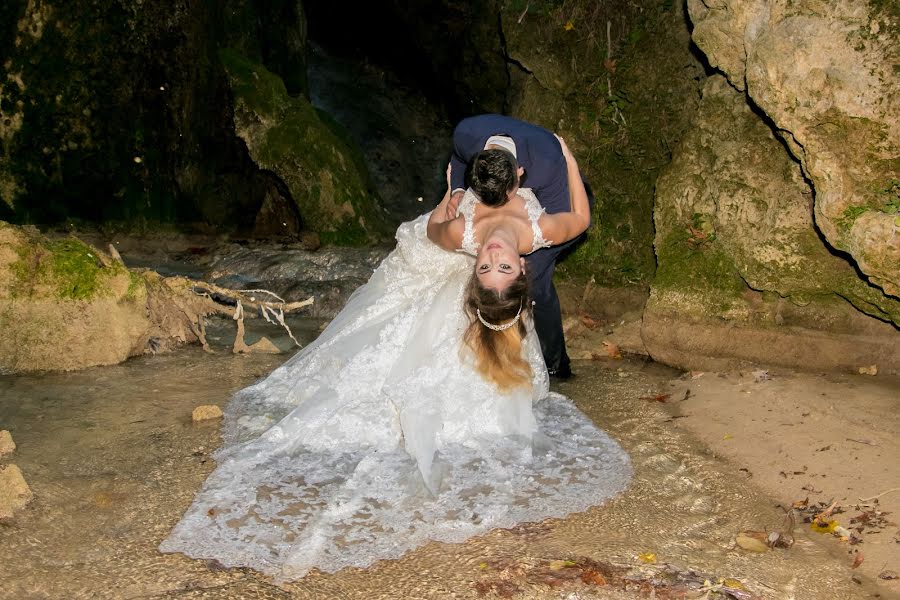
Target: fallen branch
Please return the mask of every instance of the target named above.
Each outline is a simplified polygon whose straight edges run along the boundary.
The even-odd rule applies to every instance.
[[[879,498],[884,495],[895,492],[900,491],[900,488],[893,488],[882,492],[874,496],[867,498],[858,498],[862,502],[868,502],[875,499]]]
[[[232,290],[209,284],[205,282],[203,286],[195,285],[190,289],[194,294],[208,298],[216,304],[223,307],[216,310],[221,314],[232,314],[232,318],[237,322],[238,331],[235,341],[234,352],[246,352],[248,347],[243,340],[243,319],[245,315],[245,306],[263,317],[267,322],[281,325],[298,348],[302,346],[285,321],[285,314],[313,304],[315,299],[311,297],[305,300],[288,303],[278,295],[268,290],[262,289]],[[256,295],[266,295],[272,297],[275,301],[258,299]],[[230,310],[234,306],[234,313]]]

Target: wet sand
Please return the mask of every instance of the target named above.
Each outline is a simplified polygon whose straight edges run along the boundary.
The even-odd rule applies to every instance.
[[[774,370],[749,370],[729,373],[693,373],[670,383],[665,391],[671,395],[664,406],[676,419],[676,426],[687,430],[738,472],[784,504],[835,505],[834,521],[856,535],[852,541],[821,533],[821,544],[845,565],[857,564],[853,575],[876,582],[884,598],[900,596],[900,579],[883,579],[900,573],[900,464],[900,379],[849,373],[802,373]]]
[[[197,404],[225,404],[230,394],[269,372],[286,356],[234,356],[224,350],[224,333],[215,355],[191,347],[170,355],[138,358],[120,365],[70,373],[0,377],[0,427],[11,431],[19,449],[4,461],[18,464],[35,495],[33,503],[0,528],[0,564],[4,565],[3,598],[141,598],[164,597],[217,598],[470,598],[511,596],[518,598],[646,598],[654,586],[663,598],[660,582],[708,577],[713,585],[727,577],[761,598],[834,599],[890,596],[866,578],[855,584],[848,560],[831,552],[819,535],[798,526],[793,548],[756,554],[735,547],[734,537],[741,530],[779,529],[785,514],[757,483],[697,439],[663,404],[642,399],[670,385],[681,374],[643,360],[577,361],[578,378],[555,386],[624,446],[634,462],[635,477],[625,493],[607,504],[567,518],[493,532],[462,544],[429,544],[398,560],[382,561],[367,569],[346,569],[335,574],[314,573],[297,582],[277,586],[251,570],[219,568],[215,563],[159,553],[156,547],[179,518],[214,465],[209,456],[219,442],[217,422],[192,424],[189,414]],[[585,565],[621,567],[631,584],[609,578],[604,585]],[[312,324],[303,334],[309,340],[317,330]]]

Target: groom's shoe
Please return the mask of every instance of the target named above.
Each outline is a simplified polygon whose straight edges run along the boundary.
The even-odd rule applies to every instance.
[[[573,374],[569,365],[565,365],[556,369],[552,369],[548,370],[549,376],[554,379],[560,381],[564,381],[569,379],[573,377]]]

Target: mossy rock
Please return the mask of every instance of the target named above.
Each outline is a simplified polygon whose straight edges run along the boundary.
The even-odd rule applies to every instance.
[[[510,2],[502,8],[502,23],[510,74],[510,114],[543,126],[564,136],[578,159],[580,168],[595,196],[592,225],[585,241],[559,265],[558,274],[573,281],[591,279],[601,286],[648,287],[656,267],[653,249],[654,229],[652,214],[656,179],[671,157],[671,151],[688,129],[698,103],[698,81],[703,79],[703,66],[692,53],[683,4],[662,0],[643,4],[580,2]]]
[[[350,145],[325,123],[307,100],[289,96],[280,78],[235,51],[226,49],[220,52],[220,58],[228,73],[235,99],[234,119],[236,132],[246,143],[252,157],[261,168],[272,171],[285,182],[298,209],[305,229],[317,232],[325,242],[359,244],[384,240],[387,233],[384,217],[367,185],[367,174],[360,169]]]
[[[690,292],[695,299],[716,298],[712,303],[698,300],[693,316],[721,314],[723,296],[740,300],[747,290],[768,291],[799,304],[843,298],[864,313],[900,325],[900,304],[858,276],[846,258],[834,254],[817,234],[811,209],[813,192],[800,169],[781,142],[747,104],[744,94],[732,88],[723,76],[713,76],[707,81],[701,106],[693,128],[659,181],[655,214],[658,269],[653,288]],[[683,304],[679,310],[692,311]]]
[[[147,288],[143,278],[99,250],[74,238],[50,240],[34,229],[0,223],[0,331],[0,372],[16,372],[40,370],[68,370],[103,364],[114,364],[143,351],[150,325],[147,308]]]

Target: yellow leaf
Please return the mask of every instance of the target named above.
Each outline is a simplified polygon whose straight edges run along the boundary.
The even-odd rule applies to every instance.
[[[811,522],[811,528],[815,531],[822,533],[832,533],[838,525],[837,521],[833,519],[829,520],[824,520],[816,519]]]
[[[485,562],[481,562],[478,566],[478,567],[480,570],[484,570],[488,568],[488,564]]]
[[[567,21],[563,28],[567,31],[569,31],[574,29],[574,25],[571,20]]]
[[[549,567],[552,570],[558,570],[577,566],[577,563],[569,560],[554,560],[550,562]]]
[[[730,434],[725,434],[722,439],[724,440],[728,440],[733,438],[734,437]]]
[[[644,563],[653,564],[657,563],[657,557],[655,553],[650,552],[646,552],[638,555],[638,559]]]
[[[722,580],[722,584],[727,587],[733,589],[742,590],[746,591],[747,589],[740,581],[732,578],[726,578]]]

